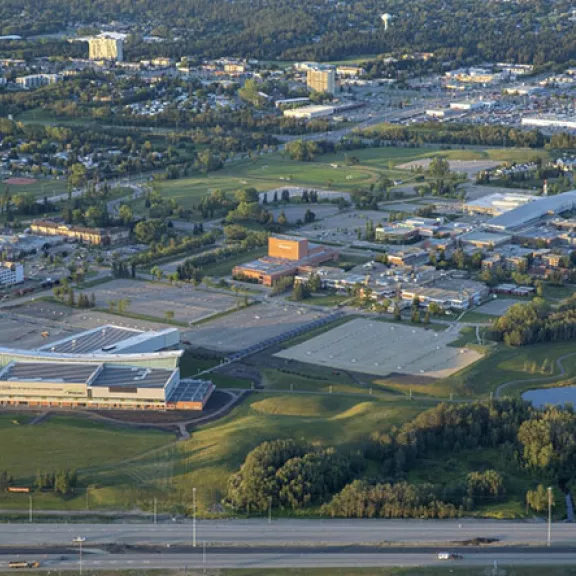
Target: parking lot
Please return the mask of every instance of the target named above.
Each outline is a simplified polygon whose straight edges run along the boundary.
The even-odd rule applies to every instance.
[[[159,330],[170,325],[160,322],[151,322],[127,318],[112,314],[90,310],[73,309],[61,304],[36,300],[8,310],[0,310],[0,346],[27,349],[34,349],[86,330],[98,327],[107,324],[112,324],[117,326],[142,330]]]
[[[394,373],[424,376],[435,378],[444,378],[473,363],[481,357],[479,353],[469,349],[452,347],[447,345],[458,337],[458,332],[452,328],[442,332],[399,324],[365,319],[354,319],[302,343],[275,354],[276,357],[381,376],[386,376]]]
[[[224,352],[234,352],[246,349],[264,342],[268,342],[287,332],[295,330],[314,321],[328,316],[327,312],[313,310],[290,304],[262,303],[242,309],[198,326],[184,332],[182,338],[194,346]]]
[[[476,312],[497,316],[501,316],[512,306],[518,303],[523,303],[527,300],[520,300],[509,298],[497,298],[489,301],[475,309]]]
[[[387,222],[388,212],[364,210],[356,210],[353,212],[348,212],[338,213],[326,218],[319,222],[306,225],[299,229],[299,233],[307,237],[312,240],[343,243],[347,244],[356,241],[358,237],[357,230],[359,228],[364,232],[367,221],[372,220],[375,226],[383,222]]]
[[[163,319],[167,312],[173,312],[175,321],[188,323],[198,321],[216,314],[235,308],[239,302],[235,296],[194,287],[188,284],[177,286],[172,286],[165,283],[122,279],[117,279],[87,291],[88,294],[95,292],[97,308],[110,308],[110,301],[118,303],[121,299],[129,301],[127,310],[135,314],[144,315]]]

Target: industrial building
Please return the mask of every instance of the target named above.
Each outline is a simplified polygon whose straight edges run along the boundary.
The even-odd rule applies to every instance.
[[[0,348],[0,406],[19,406],[98,409],[166,410],[180,409],[189,410],[203,410],[214,389],[212,382],[205,380],[181,379],[178,363],[184,351],[176,349],[180,341],[179,330],[172,328],[156,332],[145,332],[108,325],[65,338],[47,345],[37,350],[23,350]]]
[[[121,227],[105,228],[94,228],[82,226],[77,226],[66,224],[62,218],[55,218],[54,219],[34,220],[30,227],[31,233],[46,236],[62,236],[71,239],[76,239],[89,244],[102,245],[112,245],[127,241],[130,237],[130,229]]]
[[[496,193],[481,197],[464,204],[464,208],[465,212],[473,214],[486,214],[492,216],[498,216],[512,210],[536,200],[538,198],[530,195],[517,193]]]
[[[123,61],[123,39],[103,36],[102,37],[89,38],[89,59],[96,61]]]
[[[533,198],[534,201],[506,212],[489,220],[485,225],[490,229],[498,231],[511,231],[537,222],[548,216],[556,216],[564,212],[576,209],[576,190],[574,190],[553,196]]]
[[[310,105],[297,108],[283,110],[283,115],[286,117],[300,119],[309,119],[329,116],[333,115],[335,110],[334,106],[328,105]]]
[[[576,117],[565,118],[557,117],[526,117],[521,119],[521,125],[526,126],[532,126],[548,128],[548,127],[561,128],[576,129]]]
[[[15,262],[0,261],[0,285],[8,286],[20,283],[24,281],[24,268],[22,264]]]
[[[256,282],[265,286],[272,286],[283,277],[296,276],[300,268],[317,265],[338,259],[338,251],[330,247],[316,244],[310,244],[307,239],[288,235],[270,236],[268,243],[268,256],[234,267],[232,274],[235,279],[251,282]]]
[[[336,78],[336,73],[333,67],[329,66],[317,65],[306,70],[306,79],[308,88],[313,91],[322,93],[335,94],[336,88],[335,80]]]

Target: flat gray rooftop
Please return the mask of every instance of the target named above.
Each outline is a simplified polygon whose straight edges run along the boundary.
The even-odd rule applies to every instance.
[[[90,377],[98,367],[97,365],[64,363],[19,362],[7,366],[7,370],[0,378],[5,381],[39,381],[73,383],[86,383]]]
[[[58,353],[69,353],[80,354],[98,352],[103,348],[114,345],[118,343],[141,333],[140,331],[127,329],[115,326],[108,325],[97,329],[84,332],[77,335],[66,338],[42,347],[40,350]]]
[[[160,369],[112,366],[105,365],[92,384],[92,387],[106,387],[110,388],[119,387],[156,388],[163,388],[173,374],[173,370],[166,370]]]

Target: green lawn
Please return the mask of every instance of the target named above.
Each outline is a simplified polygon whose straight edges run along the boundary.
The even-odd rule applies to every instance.
[[[30,194],[37,198],[42,198],[46,196],[49,199],[56,195],[67,193],[67,184],[65,178],[59,180],[49,179],[40,179],[31,184],[17,185],[13,184],[9,185],[10,194],[14,196],[21,194]]]
[[[18,485],[33,485],[38,470],[55,471],[68,468],[79,470],[105,466],[116,467],[118,463],[173,442],[174,436],[165,432],[116,427],[90,420],[86,418],[69,416],[52,416],[47,420],[33,426],[27,425],[33,416],[28,414],[0,415],[0,442],[2,449],[1,470],[6,470],[12,475]],[[85,500],[80,497],[64,500],[54,496],[50,493],[34,494],[35,508],[75,508],[84,506]],[[27,495],[9,494],[2,493],[0,497],[0,508],[25,508],[28,504]],[[86,477],[81,471],[80,476],[81,484]],[[93,491],[96,496],[99,489],[94,487]]]

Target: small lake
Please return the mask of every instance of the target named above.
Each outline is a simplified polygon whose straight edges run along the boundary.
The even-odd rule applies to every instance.
[[[563,405],[566,403],[573,403],[576,407],[576,386],[567,386],[565,387],[559,387],[543,389],[538,389],[527,391],[522,395],[522,399],[531,402],[537,408],[545,406],[546,404],[559,405]]]

